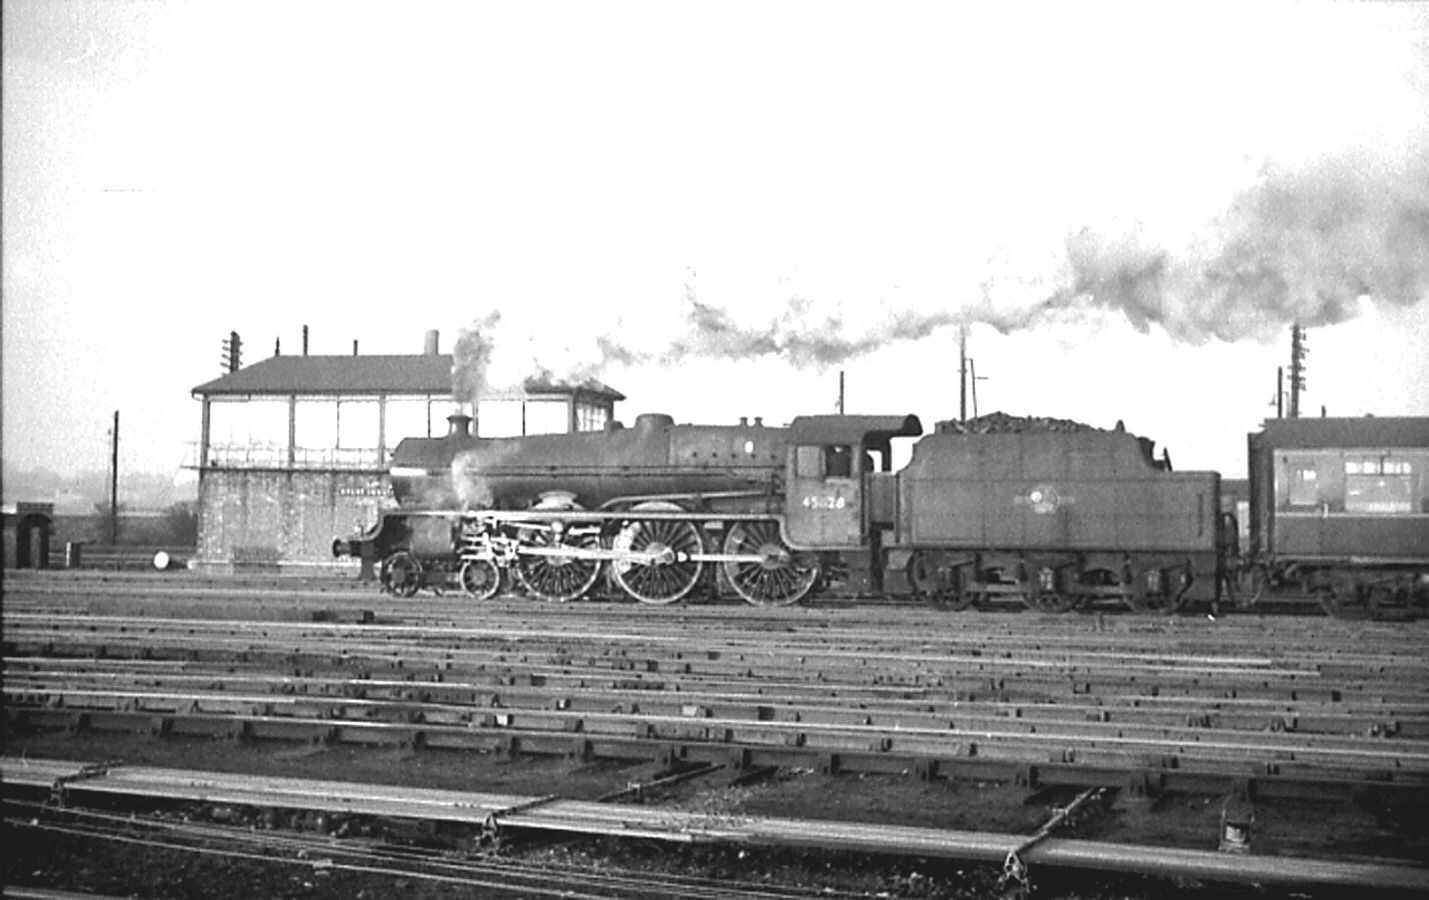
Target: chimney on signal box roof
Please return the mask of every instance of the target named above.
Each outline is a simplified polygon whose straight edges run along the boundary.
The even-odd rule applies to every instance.
[[[434,356],[439,355],[439,331],[434,329],[425,331],[423,355]]]
[[[471,426],[473,419],[472,417],[463,413],[456,413],[448,416],[449,428],[448,437],[468,437],[472,435]]]

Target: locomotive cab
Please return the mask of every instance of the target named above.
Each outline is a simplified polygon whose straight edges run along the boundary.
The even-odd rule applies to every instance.
[[[899,416],[813,416],[796,418],[789,428],[787,452],[785,538],[795,548],[827,550],[858,549],[867,545],[872,525],[881,524],[879,511],[893,494],[892,474],[888,472],[892,438],[921,436],[922,426],[916,415]]]

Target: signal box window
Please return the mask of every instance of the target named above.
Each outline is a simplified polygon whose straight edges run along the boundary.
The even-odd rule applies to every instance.
[[[824,478],[828,477],[851,478],[853,474],[852,465],[852,448],[847,445],[824,445],[822,446],[800,446],[796,448],[795,472],[796,476],[810,478]]]

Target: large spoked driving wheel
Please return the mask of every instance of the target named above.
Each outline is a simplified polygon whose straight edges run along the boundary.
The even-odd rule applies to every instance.
[[[396,596],[409,597],[415,595],[422,582],[422,567],[417,558],[407,551],[400,551],[385,559],[382,569],[381,579],[384,590]]]
[[[658,605],[673,603],[685,597],[695,586],[703,570],[703,561],[688,558],[704,551],[699,528],[691,520],[665,520],[629,521],[615,536],[611,547],[614,551],[640,554],[640,558],[615,560],[610,567],[614,579],[624,591],[639,602]],[[654,502],[637,505],[635,511],[683,511],[674,503]]]
[[[592,587],[599,577],[601,560],[564,555],[557,553],[549,555],[520,552],[514,567],[517,579],[530,594],[542,600],[562,602],[578,599]],[[554,532],[532,529],[523,536],[523,550],[528,547],[550,550],[563,548],[582,549],[598,549],[599,541],[595,535],[580,535],[572,537],[557,537]]]
[[[777,522],[738,522],[731,527],[724,543],[724,552],[729,555],[758,556],[760,560],[732,560],[724,562],[724,571],[732,587],[746,602],[761,606],[782,606],[796,603],[809,593],[819,576],[821,568],[817,556],[792,552],[779,537]]]
[[[459,571],[459,581],[464,591],[469,595],[479,600],[489,600],[500,592],[502,585],[502,571],[494,562],[484,559],[470,559],[463,562]]]

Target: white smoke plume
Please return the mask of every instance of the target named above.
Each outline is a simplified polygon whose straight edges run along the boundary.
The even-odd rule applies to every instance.
[[[1309,327],[1335,323],[1352,315],[1363,298],[1387,305],[1413,305],[1429,296],[1429,154],[1419,153],[1394,163],[1343,158],[1296,170],[1268,169],[1198,233],[1154,241],[1148,228],[1089,226],[1073,229],[1061,243],[1038,252],[1003,256],[963,290],[900,289],[898,285],[790,284],[751,300],[706,296],[703,281],[691,270],[660,299],[634,311],[612,310],[569,330],[520,308],[512,315],[490,314],[463,332],[454,355],[454,398],[467,403],[491,391],[510,392],[530,380],[576,385],[601,378],[609,365],[673,367],[694,358],[734,360],[778,359],[797,369],[825,369],[896,343],[919,341],[950,325],[982,323],[1006,332],[1118,313],[1143,331],[1156,327],[1186,342],[1266,338],[1293,322]],[[620,316],[624,311],[644,326],[637,335]],[[950,296],[977,297],[974,302],[949,301]]]
[[[1154,325],[1183,340],[1232,340],[1278,332],[1288,323],[1316,326],[1338,323],[1352,316],[1362,297],[1394,307],[1414,305],[1429,295],[1429,161],[1422,157],[1395,171],[1337,159],[1303,171],[1268,173],[1259,185],[1237,197],[1219,225],[1217,236],[1203,246],[1175,248],[1142,244],[1135,234],[1116,238],[1085,229],[1067,240],[1067,283],[1050,298],[1050,307],[1093,306],[1121,312],[1142,331]]]

